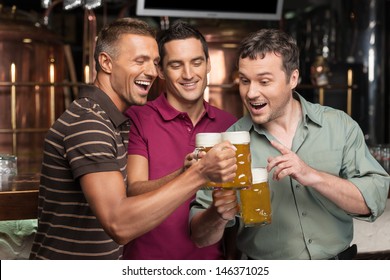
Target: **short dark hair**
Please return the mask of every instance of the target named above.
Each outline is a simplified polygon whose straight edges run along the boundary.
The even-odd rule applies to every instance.
[[[191,25],[181,20],[175,20],[172,24],[167,30],[163,30],[158,37],[157,42],[158,40],[158,44],[160,59],[160,66],[166,53],[165,52],[164,45],[169,42],[173,40],[180,40],[184,39],[193,38],[197,39],[201,42],[206,59],[207,60],[209,59],[209,55],[208,46],[206,40],[199,30],[198,30]]]
[[[299,49],[294,38],[281,30],[277,29],[261,29],[257,31],[250,33],[247,37],[242,40],[238,49],[238,58],[241,59],[245,58],[256,59],[258,55],[262,58],[268,53],[272,52],[276,54],[281,55],[284,69],[287,79],[289,80],[291,75],[294,70],[299,69]]]
[[[142,20],[133,18],[120,18],[109,24],[104,27],[99,33],[97,38],[95,50],[94,55],[96,66],[96,71],[99,71],[101,69],[99,64],[98,57],[101,52],[105,52],[114,57],[117,55],[117,42],[121,35],[126,34],[132,34],[149,36],[155,38],[156,38],[156,30],[149,26],[148,23]]]

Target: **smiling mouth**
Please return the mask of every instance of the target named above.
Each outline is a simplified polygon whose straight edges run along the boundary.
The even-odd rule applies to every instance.
[[[257,103],[250,103],[251,107],[257,110],[259,110],[263,108],[268,104],[266,103],[259,102]]]
[[[181,83],[181,85],[185,88],[191,88],[195,86],[196,86],[196,82],[190,82],[186,83]]]
[[[144,89],[145,90],[146,90],[150,87],[152,83],[149,81],[142,81],[138,80],[134,82],[136,83],[135,84],[140,87]]]

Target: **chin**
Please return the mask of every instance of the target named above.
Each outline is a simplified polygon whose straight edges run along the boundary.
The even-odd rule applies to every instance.
[[[253,123],[260,125],[261,125],[267,122],[268,121],[266,117],[264,116],[255,115],[251,114],[251,116]]]
[[[147,96],[143,97],[141,97],[135,100],[133,100],[132,105],[139,105],[137,106],[145,105],[147,101]]]

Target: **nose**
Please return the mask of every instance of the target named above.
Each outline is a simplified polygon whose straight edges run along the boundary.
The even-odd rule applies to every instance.
[[[182,77],[185,79],[191,79],[193,75],[193,72],[191,66],[187,65],[185,65],[183,66]]]
[[[150,64],[149,62],[145,68],[145,72],[144,70],[145,75],[147,75],[151,77],[156,78],[158,74],[157,69],[157,67],[154,62],[150,62]]]
[[[255,83],[251,83],[248,88],[247,95],[247,96],[249,99],[253,99],[259,96],[260,92],[260,90],[258,86],[257,87]]]

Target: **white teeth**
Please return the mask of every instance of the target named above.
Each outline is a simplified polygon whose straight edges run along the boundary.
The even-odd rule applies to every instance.
[[[135,83],[140,85],[147,86],[148,86],[152,83],[145,81],[135,81]]]

